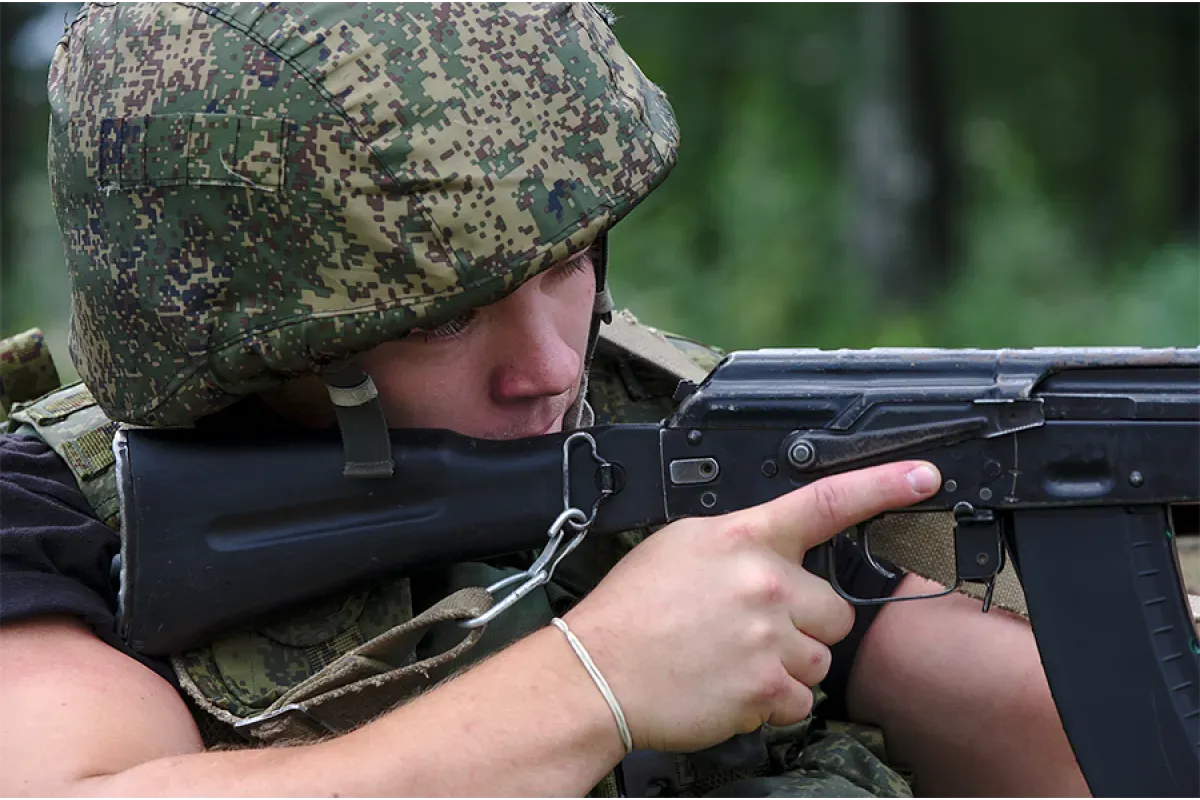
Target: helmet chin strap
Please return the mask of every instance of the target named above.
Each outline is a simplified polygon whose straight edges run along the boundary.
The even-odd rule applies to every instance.
[[[350,363],[322,375],[334,407],[343,443],[344,455],[343,476],[351,478],[367,478],[390,477],[394,469],[388,425],[376,388],[372,380],[356,364]]]
[[[596,287],[596,293],[593,312],[599,320],[593,320],[592,337],[589,342],[589,358],[597,340],[599,328],[599,321],[611,324],[614,305],[611,294],[607,285],[607,263],[608,251],[607,232],[600,235],[592,245],[592,256]]]
[[[568,430],[589,427],[594,424],[594,412],[586,400],[590,367],[599,338],[600,323],[612,323],[613,301],[607,285],[607,231],[598,237],[592,246],[592,258],[596,284],[596,289],[588,341],[576,399],[564,414],[563,429]]]

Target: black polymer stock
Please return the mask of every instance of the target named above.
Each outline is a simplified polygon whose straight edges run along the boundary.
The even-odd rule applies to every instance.
[[[120,625],[133,649],[158,656],[198,645],[213,633],[362,581],[443,563],[485,558],[545,545],[547,525],[564,509],[564,479],[570,504],[596,513],[591,536],[754,506],[828,474],[901,459],[926,459],[942,471],[943,489],[911,511],[954,511],[959,579],[988,582],[1005,557],[1012,558],[1022,584],[1037,644],[1065,730],[1093,794],[1109,796],[1195,796],[1200,788],[1200,650],[1172,538],[1196,530],[1200,495],[1200,349],[1072,348],[1035,350],[768,350],[731,353],[699,386],[682,385],[675,415],[658,425],[611,425],[587,429],[595,449],[574,433],[503,442],[469,439],[443,431],[392,431],[394,473],[390,478],[346,479],[338,434],[226,439],[190,431],[123,430],[116,441],[123,521]]]

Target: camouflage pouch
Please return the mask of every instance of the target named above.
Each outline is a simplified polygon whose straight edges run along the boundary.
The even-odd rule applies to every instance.
[[[7,415],[15,403],[24,403],[32,401],[60,387],[61,383],[50,351],[40,329],[33,328],[0,341],[0,409]]]
[[[553,615],[547,589],[536,591],[487,626],[468,630],[454,624],[485,612],[493,602],[483,587],[518,571],[474,563],[456,564],[447,573],[448,596],[414,617],[410,580],[400,577],[371,588],[311,604],[273,623],[230,633],[207,646],[175,656],[171,661],[184,691],[200,710],[255,744],[290,744],[347,732],[384,713],[549,622]]]

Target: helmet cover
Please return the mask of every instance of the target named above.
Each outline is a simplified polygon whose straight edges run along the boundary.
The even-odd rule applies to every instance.
[[[591,244],[663,180],[675,161],[679,135],[667,100],[624,52],[592,4],[235,4],[147,3],[88,6],[60,42],[50,73],[49,172],[72,285],[70,350],[81,377],[109,417],[138,425],[182,426],[250,394],[346,361],[361,351],[500,299],[534,275]]]

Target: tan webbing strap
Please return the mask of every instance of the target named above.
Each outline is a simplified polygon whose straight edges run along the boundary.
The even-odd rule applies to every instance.
[[[919,513],[887,515],[869,524],[871,552],[907,570],[946,586],[953,585],[956,576],[953,514],[948,513]],[[1010,558],[996,578],[992,604],[1027,617],[1028,612],[1022,588]],[[961,591],[977,599],[983,599],[986,588],[979,584],[967,584]]]
[[[869,524],[871,552],[910,571],[946,586],[952,585],[955,579],[953,516],[949,513],[900,514],[884,516]],[[1009,558],[1003,570],[998,574],[993,595],[993,604],[1028,618],[1028,610],[1021,585],[1012,562]],[[1189,593],[1188,600],[1194,623],[1200,624],[1200,596]],[[983,599],[986,588],[978,584],[967,584],[961,591],[977,599]]]
[[[627,310],[613,313],[612,323],[601,327],[600,339],[627,355],[634,357],[665,370],[677,379],[698,383],[706,377],[707,372],[691,360],[657,331],[643,325]]]
[[[490,608],[493,600],[483,588],[471,587],[456,592],[419,615],[343,655],[316,674],[287,691],[258,716],[243,720],[211,703],[191,678],[179,655],[171,659],[184,691],[204,710],[260,743],[283,744],[298,743],[349,731],[366,720],[391,709],[453,673],[459,659],[478,642],[485,628],[467,630],[461,642],[433,657],[414,662],[415,649],[430,628],[443,623],[473,618]]]

